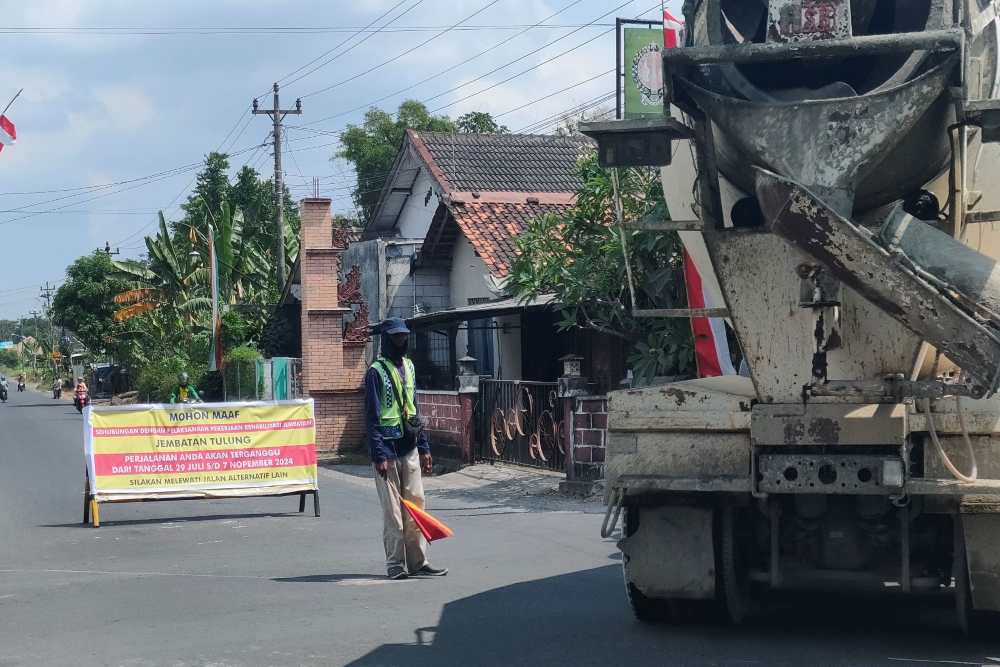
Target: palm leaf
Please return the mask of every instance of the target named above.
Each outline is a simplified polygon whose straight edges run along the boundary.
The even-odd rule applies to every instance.
[[[123,322],[142,314],[150,312],[156,309],[157,305],[147,302],[130,305],[120,309],[114,313],[114,319],[119,322]]]
[[[119,304],[135,303],[141,301],[148,301],[158,294],[158,290],[151,288],[138,288],[126,291],[116,295],[112,299],[114,303]]]

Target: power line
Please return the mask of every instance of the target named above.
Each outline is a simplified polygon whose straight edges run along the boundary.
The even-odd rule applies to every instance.
[[[539,98],[533,100],[512,109],[493,115],[494,118],[499,118],[516,112],[550,98],[581,86],[594,81],[609,74],[613,74],[616,70],[613,67],[612,69],[602,72],[587,79],[571,85]]]
[[[351,109],[319,119],[314,124],[352,113],[359,110],[364,109],[401,94],[450,72],[510,42],[533,29],[542,26],[545,22],[566,11],[583,1],[581,0],[574,0],[559,10],[536,23],[466,59],[404,88],[398,90],[390,94]]]
[[[498,3],[501,0],[490,0],[484,6],[445,29],[438,32],[428,39],[376,65],[343,80],[312,92],[302,95],[303,98],[327,92],[337,87],[371,73],[425,46],[431,42],[437,39]]]
[[[278,83],[293,83],[284,81],[335,51],[355,37],[360,33],[369,29],[373,25],[389,14],[408,0],[398,0],[400,1],[367,25],[357,30],[349,37],[305,64],[278,79]],[[382,31],[390,24],[386,24],[375,31],[377,33]],[[334,59],[338,58],[344,54],[342,53],[337,55]]]
[[[371,29],[371,23],[365,26],[331,26],[309,27],[282,26],[186,27],[115,27],[111,26],[101,27],[76,26],[56,27],[24,26],[0,28],[0,34],[14,36],[51,35],[73,34],[91,36],[132,36],[241,35],[280,35],[295,36],[313,34],[435,32],[447,26],[437,25],[410,25]],[[474,24],[458,27],[455,31],[464,32],[519,30],[525,28],[528,24]],[[551,29],[583,27],[612,27],[614,23],[584,24],[565,23],[544,26]],[[377,21],[390,12],[385,12]],[[333,52],[339,46],[326,52]]]
[[[573,47],[555,55],[535,65],[503,79],[484,88],[431,110],[431,114],[446,109],[459,103],[480,95],[522,76],[542,66],[552,62],[580,48],[589,44],[614,31],[614,28],[599,34]]]
[[[290,85],[299,81],[331,63],[353,50],[370,39],[377,34],[424,2],[424,0],[418,0],[408,7],[402,12],[381,26],[376,30],[343,51],[321,62],[314,67],[294,78],[281,82],[285,85]],[[379,21],[404,3],[407,0],[401,0],[378,18],[373,21],[371,25]],[[340,44],[346,43],[358,35],[356,33]],[[339,45],[319,57],[323,58],[332,51],[339,47]],[[307,67],[312,63],[316,62],[317,58],[306,65]]]

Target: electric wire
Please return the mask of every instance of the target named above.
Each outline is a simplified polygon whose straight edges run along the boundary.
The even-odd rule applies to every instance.
[[[303,99],[327,92],[347,83],[367,75],[423,47],[483,12],[497,4],[501,0],[489,0],[486,4],[471,14],[445,29],[440,31],[417,45],[405,50],[382,62],[352,76],[330,85],[299,96]]]
[[[316,120],[315,123],[319,123],[356,112],[370,107],[420,86],[444,75],[489,53],[521,36],[535,28],[542,27],[547,21],[564,12],[583,1],[584,0],[575,0],[540,21],[527,27],[515,34],[481,51],[476,54],[449,67],[399,90],[348,110]]]

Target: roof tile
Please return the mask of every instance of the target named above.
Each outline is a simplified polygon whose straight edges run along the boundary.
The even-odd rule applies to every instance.
[[[577,161],[585,154],[594,150],[592,142],[585,138],[547,135],[507,134],[477,134],[418,132],[419,136],[430,153],[436,166],[444,173],[452,190],[458,192],[575,192],[581,184],[577,170]]]
[[[473,202],[461,206],[451,205],[451,212],[457,224],[484,262],[498,278],[506,277],[517,254],[516,247],[516,237],[523,233],[531,219],[550,213],[564,213],[570,209],[571,205],[555,204],[525,204]]]

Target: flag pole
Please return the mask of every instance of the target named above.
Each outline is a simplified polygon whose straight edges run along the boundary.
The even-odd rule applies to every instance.
[[[24,90],[22,87],[7,104],[4,108],[0,115],[5,114]]]

